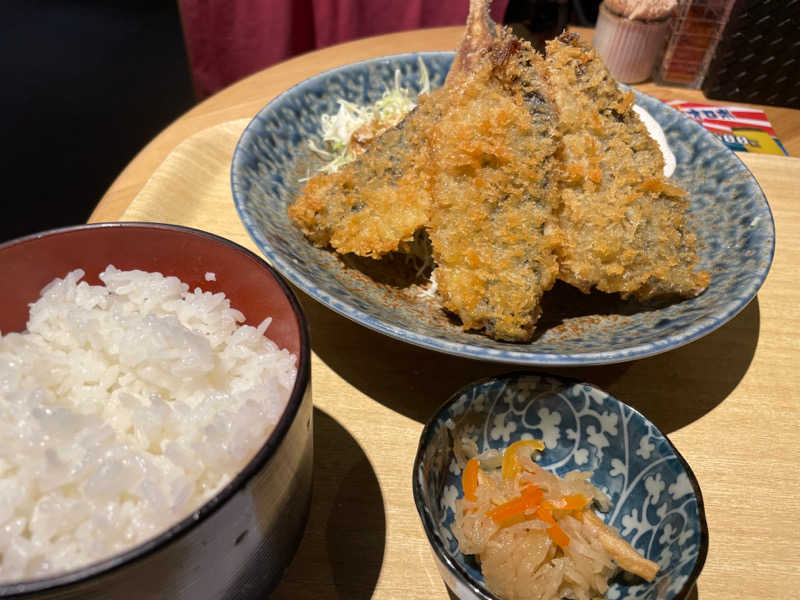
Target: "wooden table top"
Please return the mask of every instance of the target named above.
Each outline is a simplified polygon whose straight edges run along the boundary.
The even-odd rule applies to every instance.
[[[800,588],[800,560],[795,549],[800,530],[794,518],[800,474],[800,409],[798,405],[800,342],[800,293],[796,274],[800,259],[800,209],[796,189],[800,181],[800,159],[750,154],[739,155],[765,190],[777,225],[777,248],[771,272],[757,297],[740,314],[718,330],[689,345],[658,356],[620,365],[548,370],[591,382],[646,414],[668,436],[692,466],[703,491],[710,534],[709,556],[693,597],[708,600],[739,598],[794,598]],[[312,513],[300,548],[273,597],[287,598],[448,598],[412,503],[411,467],[419,434],[428,417],[453,392],[473,379],[512,370],[509,366],[442,355],[393,340],[355,324],[297,292],[309,320],[312,342],[312,385],[315,408],[315,477]],[[463,29],[457,27],[393,34],[349,43],[297,57],[249,77],[206,100],[170,125],[139,153],[108,190],[91,217],[90,222],[122,220],[162,221],[200,228],[222,235],[256,251],[235,212],[229,187],[230,160],[238,137],[249,119],[274,96],[299,81],[328,68],[364,58],[414,50],[446,50],[454,48]],[[763,106],[789,153],[800,156],[800,111]],[[644,85],[635,87],[660,98],[703,100],[701,92]]]

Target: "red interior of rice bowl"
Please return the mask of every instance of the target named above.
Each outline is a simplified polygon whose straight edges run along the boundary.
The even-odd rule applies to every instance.
[[[269,337],[296,356],[300,350],[299,324],[290,304],[277,280],[266,276],[258,258],[239,252],[232,243],[228,252],[218,239],[172,228],[160,230],[157,224],[141,227],[123,224],[110,224],[32,236],[0,246],[0,279],[3,290],[0,312],[0,332],[24,331],[28,316],[29,304],[37,299],[42,288],[56,277],[62,277],[78,267],[85,271],[84,280],[93,285],[100,283],[98,276],[110,263],[121,270],[138,269],[176,276],[192,288],[198,286],[210,292],[223,291],[231,301],[231,305],[245,315],[247,324],[256,326],[269,315],[274,319],[269,328]],[[216,281],[207,281],[205,275],[210,272],[216,273]]]

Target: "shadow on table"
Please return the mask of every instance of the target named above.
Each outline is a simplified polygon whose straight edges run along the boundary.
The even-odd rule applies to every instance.
[[[632,362],[601,366],[533,369],[520,366],[479,361],[442,354],[404,343],[359,325],[323,306],[303,293],[297,292],[309,321],[313,350],[328,366],[349,383],[376,401],[420,423],[425,423],[441,403],[467,383],[483,377],[518,370],[535,370],[583,380],[592,383],[642,412],[667,434],[698,419],[722,402],[739,383],[752,361],[759,335],[759,306],[756,298],[736,317],[712,333],[683,347],[652,357]]]
[[[297,553],[270,599],[329,598],[344,598],[356,600],[371,598],[382,566],[386,534],[386,524],[382,494],[374,471],[361,447],[337,421],[323,411],[314,408],[314,477],[310,517]]]
[[[676,599],[677,600],[699,600],[699,597],[696,585],[692,587],[692,588],[684,597]]]
[[[668,434],[689,424],[710,412],[727,398],[743,378],[751,363],[758,343],[760,324],[759,307],[757,297],[736,317],[710,334],[685,346],[656,356],[629,363],[554,372],[576,377],[592,383],[643,413],[663,432]]]

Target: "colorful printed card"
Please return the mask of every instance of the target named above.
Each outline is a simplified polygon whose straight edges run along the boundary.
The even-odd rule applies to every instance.
[[[743,152],[751,152],[789,156],[763,111],[755,108],[736,106],[724,106],[675,100],[665,102],[701,124],[712,133],[720,137],[725,144],[734,151]]]

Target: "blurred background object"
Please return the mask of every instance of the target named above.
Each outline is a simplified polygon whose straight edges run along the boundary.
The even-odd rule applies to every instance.
[[[508,24],[517,36],[531,41],[538,50],[543,51],[546,41],[560,34],[568,24],[570,20],[570,0],[536,0],[516,1],[512,0],[509,4],[506,13],[504,22]],[[582,6],[580,2],[574,2],[580,13],[577,18],[583,18]]]
[[[708,98],[800,108],[800,0],[737,0],[702,84],[702,89]]]
[[[465,24],[469,5],[466,0],[406,0],[402,2],[389,2],[380,0],[223,0],[179,0],[181,18],[197,94],[201,99],[245,76],[295,55],[355,39],[399,31]],[[491,8],[492,19],[502,23],[509,0],[493,0]]]
[[[195,103],[177,7],[173,0],[1,0],[0,9],[0,132],[3,142],[0,172],[12,191],[7,193],[6,213],[0,221],[0,241],[51,228],[84,222],[114,178],[152,137]]]
[[[4,83],[0,92],[2,151],[0,173],[12,185],[7,214],[0,221],[0,241],[56,227],[83,223],[119,173],[154,136],[205,96],[274,63],[321,46],[402,29],[464,24],[469,0],[412,0],[392,3],[380,0],[145,0],[1,0],[0,5],[0,76]],[[492,13],[494,20],[511,25],[517,35],[540,42],[559,33],[568,24],[592,26],[600,0],[493,0]]]
[[[658,0],[650,2],[639,0],[607,0],[601,4],[592,42],[611,73],[618,81],[629,84],[641,82],[649,78],[665,44],[665,37],[676,6],[676,0]]]
[[[653,75],[655,82],[663,85],[699,88],[702,82],[719,41],[735,0],[681,0],[677,12],[671,22],[670,31],[662,60]]]
[[[179,0],[181,18],[196,91],[199,98],[204,98],[248,75],[298,54],[360,38],[399,31],[465,24],[469,0],[408,0],[404,2],[388,2],[384,0],[208,0]],[[567,25],[592,26],[595,21],[600,0],[493,0],[490,7],[491,16],[495,22],[509,25],[518,36],[528,39],[542,50],[545,40],[560,34]]]

